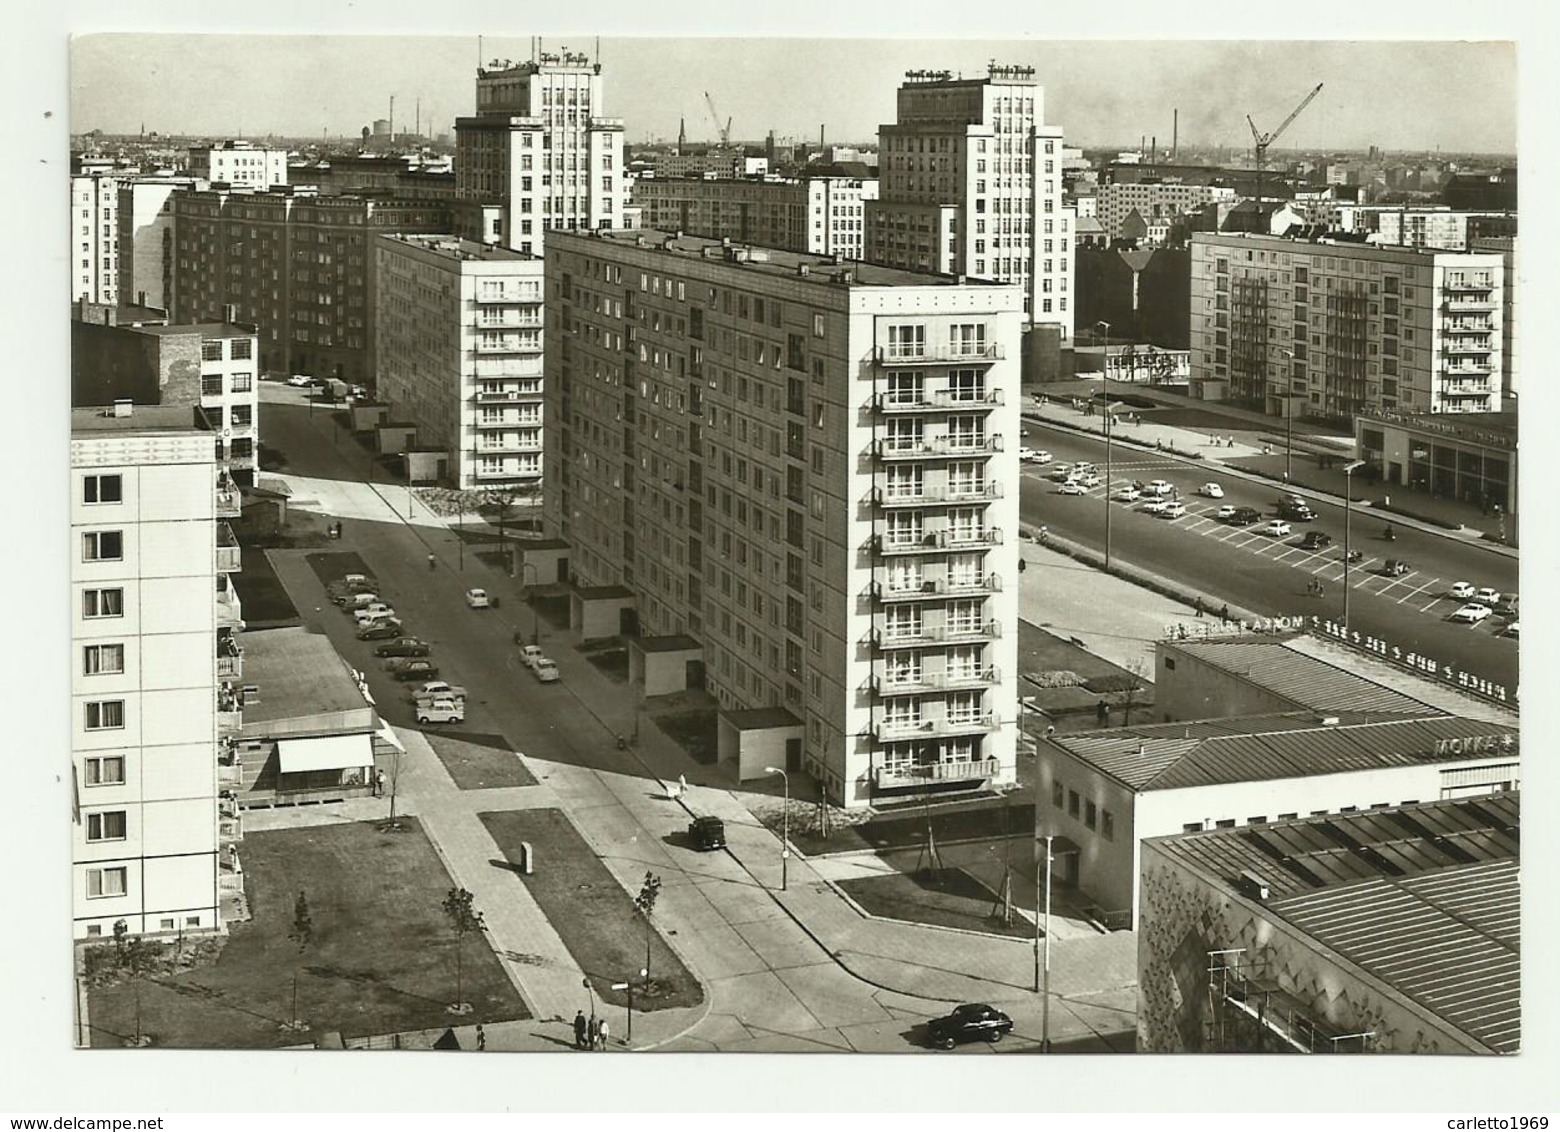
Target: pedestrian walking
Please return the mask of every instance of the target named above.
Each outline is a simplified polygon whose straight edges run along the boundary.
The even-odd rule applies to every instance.
[[[436,569],[436,559],[434,554],[430,553],[427,557],[427,564],[430,571]]]
[[[609,1028],[607,1019],[603,1018],[598,1021],[596,1038],[600,1049],[604,1051],[608,1048]]]
[[[484,1029],[482,1025],[478,1023],[475,1030],[478,1051],[484,1051],[486,1048],[486,1038]]]
[[[588,1023],[582,1011],[578,1011],[573,1021],[573,1029],[576,1049],[584,1049],[586,1045]]]
[[[374,792],[375,796],[383,796],[386,778],[384,770],[380,768],[376,770],[374,778]]]
[[[1109,707],[1106,700],[1102,699],[1097,703],[1096,713],[1097,723],[1103,726],[1108,724],[1109,712]]]
[[[1197,596],[1194,601],[1195,616],[1199,618],[1204,617],[1204,604],[1201,597]]]
[[[1220,613],[1221,623],[1228,624],[1229,620],[1229,608],[1226,602],[1222,605]]]

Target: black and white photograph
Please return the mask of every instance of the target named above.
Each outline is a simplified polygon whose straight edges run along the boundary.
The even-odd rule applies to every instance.
[[[1030,1082],[1258,1072],[1298,1084],[1305,1055],[1431,1080],[1473,1062],[1521,1063],[1555,1002],[1524,990],[1522,926],[1556,895],[1522,866],[1523,772],[1523,693],[1541,709],[1554,677],[1521,656],[1521,595],[1553,584],[1543,423],[1528,491],[1519,488],[1519,405],[1546,353],[1523,347],[1527,276],[1554,244],[1519,232],[1519,41],[1414,28],[1352,37],[1298,18],[1260,39],[1190,20],[1176,35],[1013,26],[809,26],[672,32],[513,9],[456,29],[359,18],[332,31],[103,20],[72,26],[51,185],[44,327],[63,342],[33,427],[59,439],[27,479],[51,479],[41,632],[69,671],[68,717],[35,747],[43,836],[70,856],[50,867],[45,989],[62,1018],[33,1036],[71,1062],[165,1075],[189,1052],[265,1053],[254,1065],[416,1075],[436,1051],[519,1055],[463,1072],[683,1081],[730,1066]],[[1028,1096],[1028,1106],[1133,1108],[1131,1092],[1096,1083],[1094,1099]]]

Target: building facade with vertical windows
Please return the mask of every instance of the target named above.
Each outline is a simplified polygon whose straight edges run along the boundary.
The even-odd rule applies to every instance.
[[[985,79],[956,79],[946,72],[909,72],[897,95],[897,122],[880,126],[879,200],[866,206],[865,259],[914,270],[951,273],[1015,284],[1022,289],[1029,323],[1055,327],[1064,341],[1072,336],[1074,310],[1070,292],[1073,215],[1062,210],[1062,129],[1044,123],[1043,89],[1034,78],[1034,68],[992,65]]]
[[[1194,233],[1191,243],[1191,347],[1193,394],[1207,400],[1230,400],[1281,416],[1287,413],[1343,422],[1368,409],[1410,413],[1496,412],[1501,408],[1504,266],[1500,253],[1455,252],[1243,234]]]
[[[640,208],[644,227],[730,240],[786,250],[836,256],[850,261],[863,259],[865,202],[877,198],[877,180],[839,176],[813,176],[797,179],[768,178],[752,179],[657,178],[637,179],[631,190],[631,204]]]
[[[70,252],[71,298],[73,302],[83,299],[93,303],[114,304],[119,300],[119,205],[118,194],[123,174],[113,169],[84,166],[82,171],[71,175]]]
[[[240,139],[204,146],[191,147],[189,154],[189,171],[192,176],[211,183],[265,190],[288,183],[288,152],[284,149],[268,149]]]
[[[199,411],[188,406],[133,407],[123,402],[116,408],[72,411],[71,473],[73,936],[110,938],[121,919],[132,933],[189,932],[219,926],[218,721],[219,670],[237,654],[237,601],[227,577],[239,567],[237,546],[219,518],[224,503],[211,433],[195,425]]]
[[[703,681],[729,721],[768,711],[796,720],[787,768],[812,773],[832,800],[848,806],[1011,784],[1015,780],[1018,340],[1025,313],[1017,287],[942,277],[644,230],[552,237],[547,257],[547,439],[544,485],[548,533],[566,541],[577,593],[618,586],[631,593],[640,636],[688,641],[701,650]]]
[[[621,229],[627,188],[623,159],[623,121],[602,116],[602,68],[582,53],[539,53],[536,60],[517,64],[496,62],[477,72],[476,114],[456,121],[456,197],[471,204],[496,203],[499,207],[493,215],[474,210],[464,215],[479,220],[485,230],[461,233],[482,243],[498,243],[517,251],[541,254],[545,229]]]
[[[419,446],[439,446],[449,450],[448,476],[463,490],[535,484],[542,475],[543,419],[542,357],[543,267],[542,258],[448,236],[382,235],[376,243],[378,322],[377,353],[378,397],[391,405],[396,419],[417,422]]]

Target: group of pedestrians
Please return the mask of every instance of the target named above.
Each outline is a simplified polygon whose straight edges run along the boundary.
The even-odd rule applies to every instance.
[[[599,1050],[606,1050],[608,1046],[609,1027],[605,1018],[590,1017],[588,1020],[582,1011],[577,1011],[573,1024],[576,1049]]]

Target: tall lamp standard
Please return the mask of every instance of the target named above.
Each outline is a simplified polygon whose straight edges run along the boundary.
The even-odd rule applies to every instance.
[[[534,582],[525,582],[525,570],[531,570],[533,579],[539,578],[537,564],[524,561],[521,565],[523,586],[527,587],[527,604],[531,606],[532,620],[532,627],[531,642],[533,646],[539,644],[539,624],[534,595],[529,594],[529,588]]]
[[[1292,473],[1292,438],[1293,404],[1292,396],[1293,386],[1293,375],[1292,368],[1285,373],[1281,387],[1283,391],[1282,402],[1286,425],[1285,460],[1285,480],[1286,484],[1290,481]],[[1280,353],[1292,364],[1295,358],[1294,350],[1281,349]]]
[[[1108,396],[1109,388],[1109,344],[1111,323],[1100,319],[1095,325],[1104,328],[1104,351],[1102,361],[1102,371],[1104,388],[1106,395],[1106,403],[1109,404]]]
[[[1034,948],[1036,990],[1042,994],[1042,1052],[1050,1053],[1049,1015],[1050,921],[1052,868],[1053,861],[1052,846],[1054,835],[1047,833],[1042,838],[1045,850],[1045,857],[1042,871],[1037,861],[1036,880],[1038,890],[1043,876],[1043,916],[1037,916]],[[1037,891],[1037,903],[1041,894]],[[1042,959],[1042,937],[1043,941],[1043,964]]]
[[[1104,428],[1106,441],[1105,516],[1105,568],[1108,573],[1111,563],[1111,516],[1112,476],[1112,443],[1116,406],[1107,400],[1104,410]]]
[[[782,891],[786,891],[788,882],[789,834],[789,781],[787,772],[781,768],[773,767],[765,767],[765,772],[769,774],[777,774],[782,777],[784,794],[782,827],[782,850],[781,854],[782,870]]]
[[[1349,575],[1351,562],[1350,543],[1350,526],[1352,486],[1352,473],[1364,465],[1365,461],[1355,460],[1342,467],[1346,477],[1345,502],[1345,527],[1343,589],[1343,622],[1346,634],[1349,622]]]

